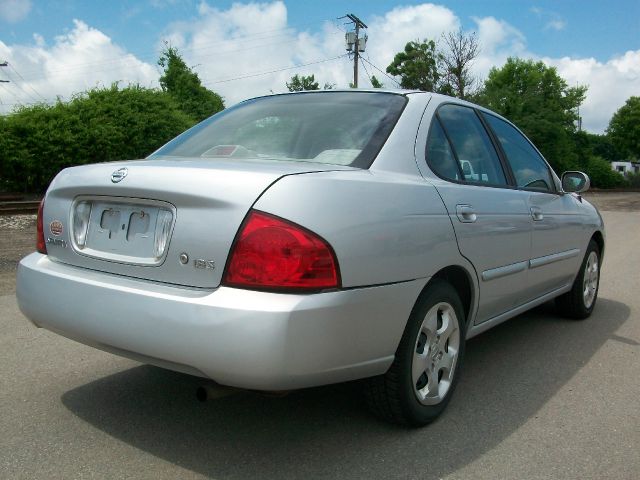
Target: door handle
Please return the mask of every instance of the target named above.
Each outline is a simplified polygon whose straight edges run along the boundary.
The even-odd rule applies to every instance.
[[[457,204],[456,207],[456,213],[458,218],[460,222],[465,223],[472,223],[477,220],[477,216],[474,209],[471,205],[463,204]]]
[[[543,220],[544,216],[541,208],[535,206],[531,207],[530,208],[531,215],[534,221],[539,221]]]

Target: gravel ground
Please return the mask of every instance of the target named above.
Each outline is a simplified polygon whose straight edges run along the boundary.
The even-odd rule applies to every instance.
[[[35,250],[36,215],[12,215],[8,216],[0,216],[0,295],[10,294],[15,292],[15,274],[18,262],[21,258]]]
[[[586,199],[598,207],[599,211],[640,211],[640,192],[589,192],[584,195]]]

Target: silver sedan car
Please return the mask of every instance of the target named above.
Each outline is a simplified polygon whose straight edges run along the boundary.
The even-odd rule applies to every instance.
[[[366,400],[374,412],[395,422],[421,426],[435,419],[448,404],[460,373],[466,340],[554,297],[561,314],[577,319],[589,317],[595,305],[605,240],[604,226],[598,211],[579,194],[590,186],[586,174],[568,171],[559,179],[532,143],[510,122],[486,109],[460,100],[424,92],[350,90],[274,95],[245,101],[202,122],[142,160],[73,167],[60,172],[49,187],[38,216],[37,252],[23,258],[18,269],[17,296],[21,310],[34,324],[96,348],[158,366],[215,380],[218,384],[251,390],[282,391],[364,378]]]

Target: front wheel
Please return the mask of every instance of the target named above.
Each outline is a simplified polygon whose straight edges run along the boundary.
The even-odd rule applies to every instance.
[[[457,381],[464,351],[465,339],[465,323],[464,310],[458,294],[451,285],[436,278],[420,297],[408,321],[393,362],[386,374],[369,379],[365,392],[367,402],[374,413],[388,420],[398,423],[419,426],[429,423],[437,418],[445,408],[451,397]]]
[[[578,319],[584,319],[590,316],[595,306],[599,287],[600,265],[600,250],[598,244],[592,239],[589,244],[579,272],[570,291],[556,298],[556,305],[560,313],[567,318]]]

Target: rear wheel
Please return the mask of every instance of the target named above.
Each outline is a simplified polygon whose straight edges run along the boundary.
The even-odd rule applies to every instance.
[[[464,310],[458,294],[451,285],[436,278],[421,296],[410,317],[397,350],[393,364],[385,375],[369,379],[365,391],[367,402],[374,413],[388,420],[398,423],[419,426],[429,423],[437,418],[449,402],[456,384],[464,352],[465,326]]]
[[[584,319],[590,316],[595,306],[599,287],[600,265],[600,250],[598,244],[592,239],[589,244],[579,272],[570,291],[556,299],[556,305],[560,313],[567,318],[578,319]]]

